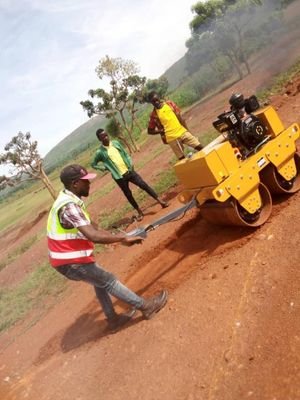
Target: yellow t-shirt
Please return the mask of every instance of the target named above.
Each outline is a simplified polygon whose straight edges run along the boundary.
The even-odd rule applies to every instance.
[[[164,128],[167,143],[177,139],[178,138],[185,132],[187,131],[186,128],[181,125],[176,115],[172,109],[169,105],[165,103],[160,109],[156,109],[156,112],[159,119]]]
[[[116,166],[122,176],[124,174],[128,171],[128,169],[121,156],[118,150],[110,143],[108,147],[105,148],[107,148],[107,152],[109,157]]]

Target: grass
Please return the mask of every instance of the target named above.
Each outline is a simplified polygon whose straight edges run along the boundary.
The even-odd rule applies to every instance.
[[[100,227],[103,229],[112,229],[116,226],[120,227],[119,221],[123,219],[128,212],[132,209],[130,205],[128,204],[127,204],[115,210],[108,210],[104,209],[102,213],[99,216],[98,222]]]
[[[13,288],[0,288],[0,332],[6,330],[27,314],[31,310],[36,307],[41,307],[43,299],[48,296],[55,298],[64,290],[66,281],[63,277],[45,262],[34,271],[26,277],[26,279],[17,286]]]
[[[208,145],[211,142],[215,139],[220,135],[220,133],[214,129],[211,129],[207,131],[202,133],[201,136],[201,144],[204,146]]]
[[[171,168],[167,170],[162,172],[158,175],[158,180],[155,182],[154,187],[155,190],[159,195],[165,192],[177,184],[177,179],[173,168]]]

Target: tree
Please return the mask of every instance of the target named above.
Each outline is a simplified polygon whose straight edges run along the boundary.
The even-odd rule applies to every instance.
[[[35,180],[40,179],[53,198],[56,199],[56,193],[50,181],[43,168],[43,161],[40,156],[37,149],[38,141],[33,141],[29,132],[25,133],[20,132],[15,136],[11,140],[5,147],[4,152],[0,154],[0,164],[9,168],[9,174],[0,176],[0,190],[2,190],[8,186],[15,186],[22,181]]]
[[[121,132],[120,123],[114,119],[110,119],[107,124],[106,123],[105,129],[108,134],[114,138],[116,138],[120,136]]]
[[[191,41],[186,43],[192,48],[193,44],[201,39],[206,33],[206,43],[208,36],[211,43],[211,48],[217,53],[223,53],[229,60],[238,73],[241,80],[243,76],[240,66],[241,63],[245,63],[248,73],[250,73],[250,69],[245,52],[244,38],[243,34],[247,28],[247,26],[252,20],[253,9],[257,6],[256,2],[245,0],[210,0],[206,2],[199,2],[192,7],[192,10],[196,15],[190,24],[193,36]],[[209,31],[210,36],[207,35]]]
[[[236,70],[241,80],[243,77],[242,67],[244,66],[248,74],[252,72],[248,61],[252,50],[250,39],[251,32],[256,32],[256,36],[259,36],[259,30],[263,28],[265,29],[268,24],[272,24],[274,20],[273,16],[275,11],[282,7],[283,3],[282,0],[266,0],[263,2],[260,0],[209,0],[205,2],[201,1],[192,6],[192,12],[196,14],[190,24],[192,36],[186,43],[188,49],[188,55],[189,69],[194,71],[197,65],[201,66],[206,62],[211,62],[212,57],[222,54],[229,60],[231,64]],[[206,58],[206,49],[210,49],[208,53]]]
[[[150,80],[152,79],[147,80],[144,91],[144,100],[147,101],[148,99],[148,94],[152,91],[154,91],[158,93],[161,98],[162,98],[166,95],[169,85],[168,79],[164,76],[160,77],[161,78]]]
[[[139,95],[142,93],[147,78],[138,75],[139,69],[136,63],[132,61],[119,58],[112,58],[106,56],[100,60],[96,70],[97,76],[102,81],[107,78],[109,81],[110,88],[108,91],[102,88],[94,89],[89,90],[88,94],[91,98],[97,100],[96,104],[90,100],[79,102],[87,112],[89,117],[96,114],[105,115],[106,118],[118,120],[122,130],[121,137],[131,152],[139,149],[133,137],[133,130],[135,125],[139,128],[135,117],[138,103],[143,102]]]

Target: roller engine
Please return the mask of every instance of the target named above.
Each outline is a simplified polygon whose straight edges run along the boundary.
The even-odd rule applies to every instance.
[[[230,110],[219,115],[217,119],[213,122],[213,126],[228,139],[233,147],[239,150],[240,157],[244,159],[250,155],[258,146],[266,141],[271,137],[267,135],[266,128],[259,119],[252,113],[260,108],[257,98],[253,95],[246,100],[243,95],[238,93],[231,96],[229,100],[230,106]]]

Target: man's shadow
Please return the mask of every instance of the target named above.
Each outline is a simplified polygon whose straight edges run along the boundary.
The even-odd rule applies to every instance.
[[[104,318],[100,306],[96,300],[94,300],[85,308],[88,310],[81,315],[70,325],[65,329],[63,329],[55,335],[41,348],[37,357],[34,363],[37,365],[41,364],[59,352],[66,353],[82,346],[90,345],[95,342],[103,338],[129,328],[137,324],[143,319],[142,315],[137,313],[135,317],[124,326],[116,330],[112,330],[108,328],[107,322]],[[115,307],[119,305],[117,300],[114,304]],[[118,310],[118,313],[124,311]]]
[[[142,314],[134,318],[122,327],[115,330],[110,330],[105,319],[99,319],[99,315],[103,317],[103,312],[96,310],[98,311],[90,312],[86,313],[77,318],[75,322],[67,328],[63,335],[61,339],[60,347],[62,352],[65,353],[70,351],[83,345],[97,341],[107,336],[112,335],[125,329],[128,329],[129,327],[139,323],[142,319]],[[100,305],[94,306],[100,309]]]

